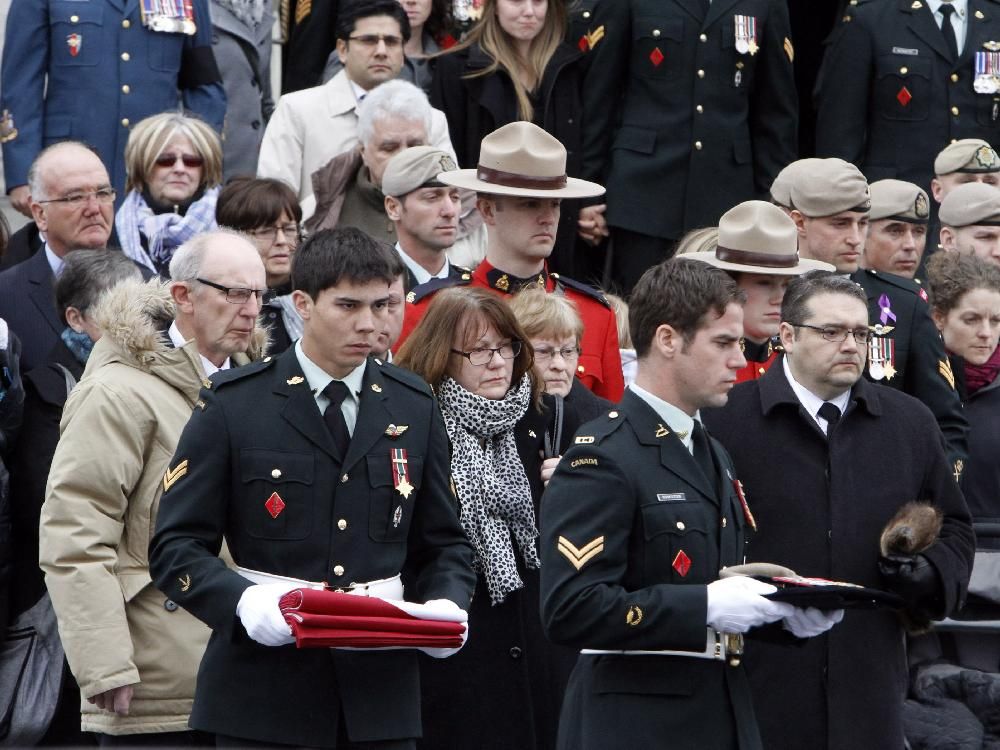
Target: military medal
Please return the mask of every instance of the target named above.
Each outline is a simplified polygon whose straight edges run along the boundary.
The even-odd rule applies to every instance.
[[[195,35],[196,27],[192,0],[142,0],[141,7],[141,14],[143,25],[154,32],[175,33],[182,33],[186,35]]]
[[[869,341],[869,375],[874,381],[891,380],[896,373],[894,366],[894,339],[877,335],[871,337]]]
[[[1000,79],[997,74],[1000,70],[1000,53],[977,51],[974,59],[975,73],[973,87],[975,92],[981,94],[992,94],[1000,90]]]
[[[404,498],[408,498],[414,487],[410,484],[408,476],[408,462],[406,449],[395,449],[390,449],[390,459],[392,467],[394,487]]]
[[[0,143],[5,143],[15,140],[19,132],[15,126],[13,116],[8,109],[4,109],[0,115]]]
[[[759,44],[757,40],[756,17],[743,15],[734,15],[735,29],[735,46],[737,51],[741,54],[746,54],[755,55],[759,49]]]

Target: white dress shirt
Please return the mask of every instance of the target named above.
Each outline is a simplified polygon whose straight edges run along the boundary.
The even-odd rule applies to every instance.
[[[819,410],[825,401],[810,391],[798,382],[791,373],[787,358],[783,356],[782,361],[784,373],[793,391],[801,404],[812,417],[825,435],[828,431],[828,422],[819,415]],[[840,410],[841,416],[845,413],[850,397],[850,388],[834,398],[827,400]]]
[[[951,17],[951,21],[956,37],[958,51],[961,56],[964,48],[968,25],[968,0],[951,0],[949,4],[953,6],[955,10]],[[943,0],[926,0],[929,9],[932,13],[938,27],[942,29],[944,17],[940,10],[941,6],[947,3]]]
[[[229,369],[231,365],[231,361],[228,356],[222,364],[220,368],[216,366],[199,351],[199,355],[206,378],[221,370]],[[170,339],[176,348],[182,348],[187,342],[174,321],[168,330],[168,334]]]
[[[700,414],[696,414],[693,418],[677,407],[645,390],[633,382],[628,388],[649,405],[672,431],[675,432],[689,452],[693,453],[692,433],[695,420],[699,418]]]
[[[317,406],[322,414],[330,404],[330,400],[322,391],[335,379],[303,353],[301,339],[295,343],[295,353],[308,385],[312,392]],[[341,409],[349,432],[352,436],[356,425],[360,404],[360,397],[367,359],[341,380],[348,387],[349,397],[344,399],[341,405]]]

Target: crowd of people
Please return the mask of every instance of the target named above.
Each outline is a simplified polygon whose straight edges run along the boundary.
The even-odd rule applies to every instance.
[[[742,750],[988,747],[999,741],[1000,635],[975,623],[1000,619],[994,551],[1000,546],[1000,155],[1000,42],[995,0],[852,0],[839,12],[816,83],[816,156],[798,158],[798,100],[788,8],[783,0],[335,0],[194,0],[190,3],[12,0],[0,73],[0,142],[10,203],[32,221],[0,241],[0,745],[534,750],[651,747]],[[289,596],[327,601],[321,619],[328,642],[314,648]],[[389,603],[407,613],[406,633],[387,640],[374,613]],[[284,43],[281,91],[271,91],[271,27],[278,21]],[[417,637],[439,623],[460,623],[460,638],[446,646]]]

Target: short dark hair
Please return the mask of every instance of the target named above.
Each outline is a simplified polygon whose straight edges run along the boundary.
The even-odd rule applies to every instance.
[[[292,217],[296,223],[301,223],[302,211],[295,193],[285,182],[272,178],[258,178],[240,175],[229,180],[219,194],[216,207],[216,220],[218,225],[244,232],[275,224],[284,212]]]
[[[812,297],[822,294],[842,294],[856,299],[867,307],[867,297],[862,287],[850,278],[833,272],[816,270],[792,279],[787,288],[781,304],[781,321],[793,324],[803,323],[808,314],[807,306]]]
[[[358,20],[376,16],[390,16],[398,21],[404,42],[410,41],[411,29],[408,17],[401,4],[396,0],[349,0],[341,3],[335,27],[335,38],[349,44],[349,38],[354,31]]]
[[[123,281],[130,280],[141,281],[142,275],[137,265],[120,251],[103,249],[81,249],[69,252],[65,255],[63,268],[54,285],[54,293],[57,309],[64,321],[66,309],[72,306],[84,314],[104,292]]]
[[[629,330],[638,357],[644,357],[650,349],[657,327],[666,324],[679,332],[686,343],[690,343],[699,329],[703,327],[707,313],[714,312],[719,316],[724,315],[728,304],[743,304],[745,295],[728,274],[701,261],[676,256],[650,268],[642,276],[632,292],[629,303]]]
[[[395,248],[374,239],[359,229],[352,227],[321,230],[307,240],[294,254],[292,264],[292,288],[303,291],[315,301],[323,290],[337,285],[343,279],[360,284],[378,280],[391,284],[406,270]]]

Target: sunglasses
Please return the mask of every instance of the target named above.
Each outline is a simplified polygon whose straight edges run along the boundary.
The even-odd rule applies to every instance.
[[[203,166],[204,160],[201,156],[189,154],[177,154],[165,153],[156,158],[155,165],[161,167],[173,167],[179,158],[185,167],[191,168],[195,168]]]

